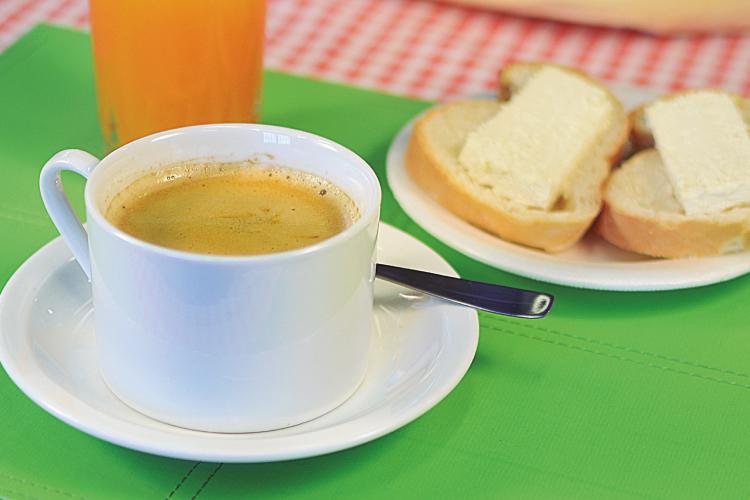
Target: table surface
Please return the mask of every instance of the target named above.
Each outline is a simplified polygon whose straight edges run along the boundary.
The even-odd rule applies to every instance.
[[[604,80],[648,87],[661,91],[704,86],[720,87],[750,95],[750,35],[696,35],[680,37],[653,36],[628,30],[591,27],[512,16],[421,0],[268,0],[266,64],[269,68],[306,76],[311,76],[419,98],[434,99],[471,93],[495,87],[497,70],[512,60],[550,60],[580,68]],[[41,20],[82,29],[88,26],[87,0],[0,0],[0,51]]]
[[[320,498],[519,497],[672,498],[747,497],[750,490],[750,433],[746,432],[750,405],[750,340],[746,323],[750,276],[700,289],[655,293],[595,292],[539,283],[483,265],[441,244],[416,225],[395,202],[384,175],[386,147],[401,126],[430,103],[271,72],[266,77],[264,116],[266,122],[310,130],[349,146],[372,165],[384,185],[382,219],[420,238],[447,259],[463,277],[550,291],[558,297],[553,315],[541,321],[522,321],[480,313],[481,330],[479,351],[466,377],[446,399],[412,424],[372,443],[327,456],[278,464],[209,464],[161,458],[121,448],[93,438],[58,421],[26,398],[0,369],[0,498],[219,498],[240,496]],[[97,124],[88,35],[41,25],[0,56],[0,162],[4,179],[0,186],[0,287],[29,255],[58,234],[45,215],[37,190],[38,171],[45,160],[62,148],[78,147],[101,155],[102,146]],[[66,176],[66,188],[79,212],[82,208],[82,181]]]

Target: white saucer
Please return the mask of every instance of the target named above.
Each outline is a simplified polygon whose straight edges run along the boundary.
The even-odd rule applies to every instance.
[[[381,281],[376,282],[375,326],[367,376],[357,392],[343,405],[314,421],[278,431],[244,434],[217,434],[187,430],[155,421],[131,409],[116,398],[106,387],[99,374],[95,357],[90,286],[62,240],[58,238],[30,257],[12,277],[0,296],[0,360],[10,377],[29,397],[52,415],[85,432],[118,445],[155,454],[191,460],[234,462],[265,462],[313,456],[348,448],[377,438],[414,420],[438,403],[456,386],[467,370],[474,356],[478,340],[478,319],[475,311],[436,300]],[[380,262],[411,267],[456,276],[449,264],[421,242],[390,226],[381,223],[378,249]]]
[[[655,259],[621,250],[593,234],[589,234],[572,248],[557,254],[552,254],[507,242],[475,227],[454,215],[422,191],[413,181],[406,170],[404,159],[414,119],[400,131],[391,144],[387,158],[387,179],[396,199],[407,214],[422,227],[444,243],[479,261],[516,274],[548,282],[583,288],[628,291],[666,290],[695,287],[725,281],[750,272],[750,252],[717,257],[689,259]],[[621,86],[612,86],[612,90],[628,108],[654,98],[655,94],[644,90]],[[493,98],[488,94],[477,97]]]

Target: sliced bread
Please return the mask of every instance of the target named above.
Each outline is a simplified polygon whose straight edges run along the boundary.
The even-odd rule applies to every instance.
[[[457,101],[433,108],[417,120],[407,151],[407,169],[418,184],[441,204],[463,219],[506,240],[553,252],[562,250],[574,244],[585,232],[600,211],[602,202],[602,186],[627,136],[627,120],[621,104],[607,89],[581,73],[555,65],[523,63],[509,66],[501,73],[501,101]]]
[[[741,251],[750,247],[750,136],[748,132],[748,102],[734,95],[714,90],[697,90],[670,95],[636,109],[631,115],[632,124],[631,143],[639,152],[610,177],[605,193],[605,207],[597,225],[598,232],[611,243],[628,250],[658,257],[679,257],[716,255]]]
[[[623,249],[651,256],[668,258],[709,256],[736,252],[750,248],[750,207],[741,207],[712,214],[686,215],[675,195],[660,154],[654,149],[646,149],[633,156],[612,174],[607,184],[604,209],[595,226],[598,233],[611,243]]]
[[[630,135],[629,139],[630,147],[633,153],[655,146],[654,138],[645,113],[646,107],[653,103],[647,102],[631,110],[628,116],[630,123]],[[750,100],[745,99],[738,95],[721,91],[724,94],[729,96],[743,115],[746,122],[750,124]],[[690,90],[672,94],[663,97],[658,100],[663,101],[668,101],[680,96],[685,96],[702,91],[698,90]]]

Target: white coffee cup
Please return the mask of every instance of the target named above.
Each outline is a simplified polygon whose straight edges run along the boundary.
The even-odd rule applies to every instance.
[[[315,135],[286,128],[249,124],[200,125],[163,132],[129,143],[100,160],[81,150],[65,150],[52,157],[41,171],[40,186],[46,209],[92,284],[96,344],[101,373],[111,390],[124,402],[152,418],[186,428],[217,432],[249,432],[277,429],[305,422],[332,410],[351,396],[364,377],[371,324],[376,239],[381,191],[376,176],[364,160],[339,144]],[[145,242],[116,229],[103,215],[109,200],[131,180],[154,168],[186,160],[239,161],[251,158],[314,173],[333,182],[350,196],[359,209],[360,218],[341,233],[314,245],[281,253],[252,256],[218,256],[181,252]],[[88,178],[85,190],[87,230],[79,223],[63,191],[59,173],[66,169]]]

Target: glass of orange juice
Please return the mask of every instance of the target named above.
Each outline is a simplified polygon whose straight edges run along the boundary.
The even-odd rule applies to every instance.
[[[266,0],[248,0],[90,0],[90,14],[99,116],[107,149],[111,150],[123,144],[157,131],[188,125],[221,122],[258,122],[262,75],[262,63]]]

